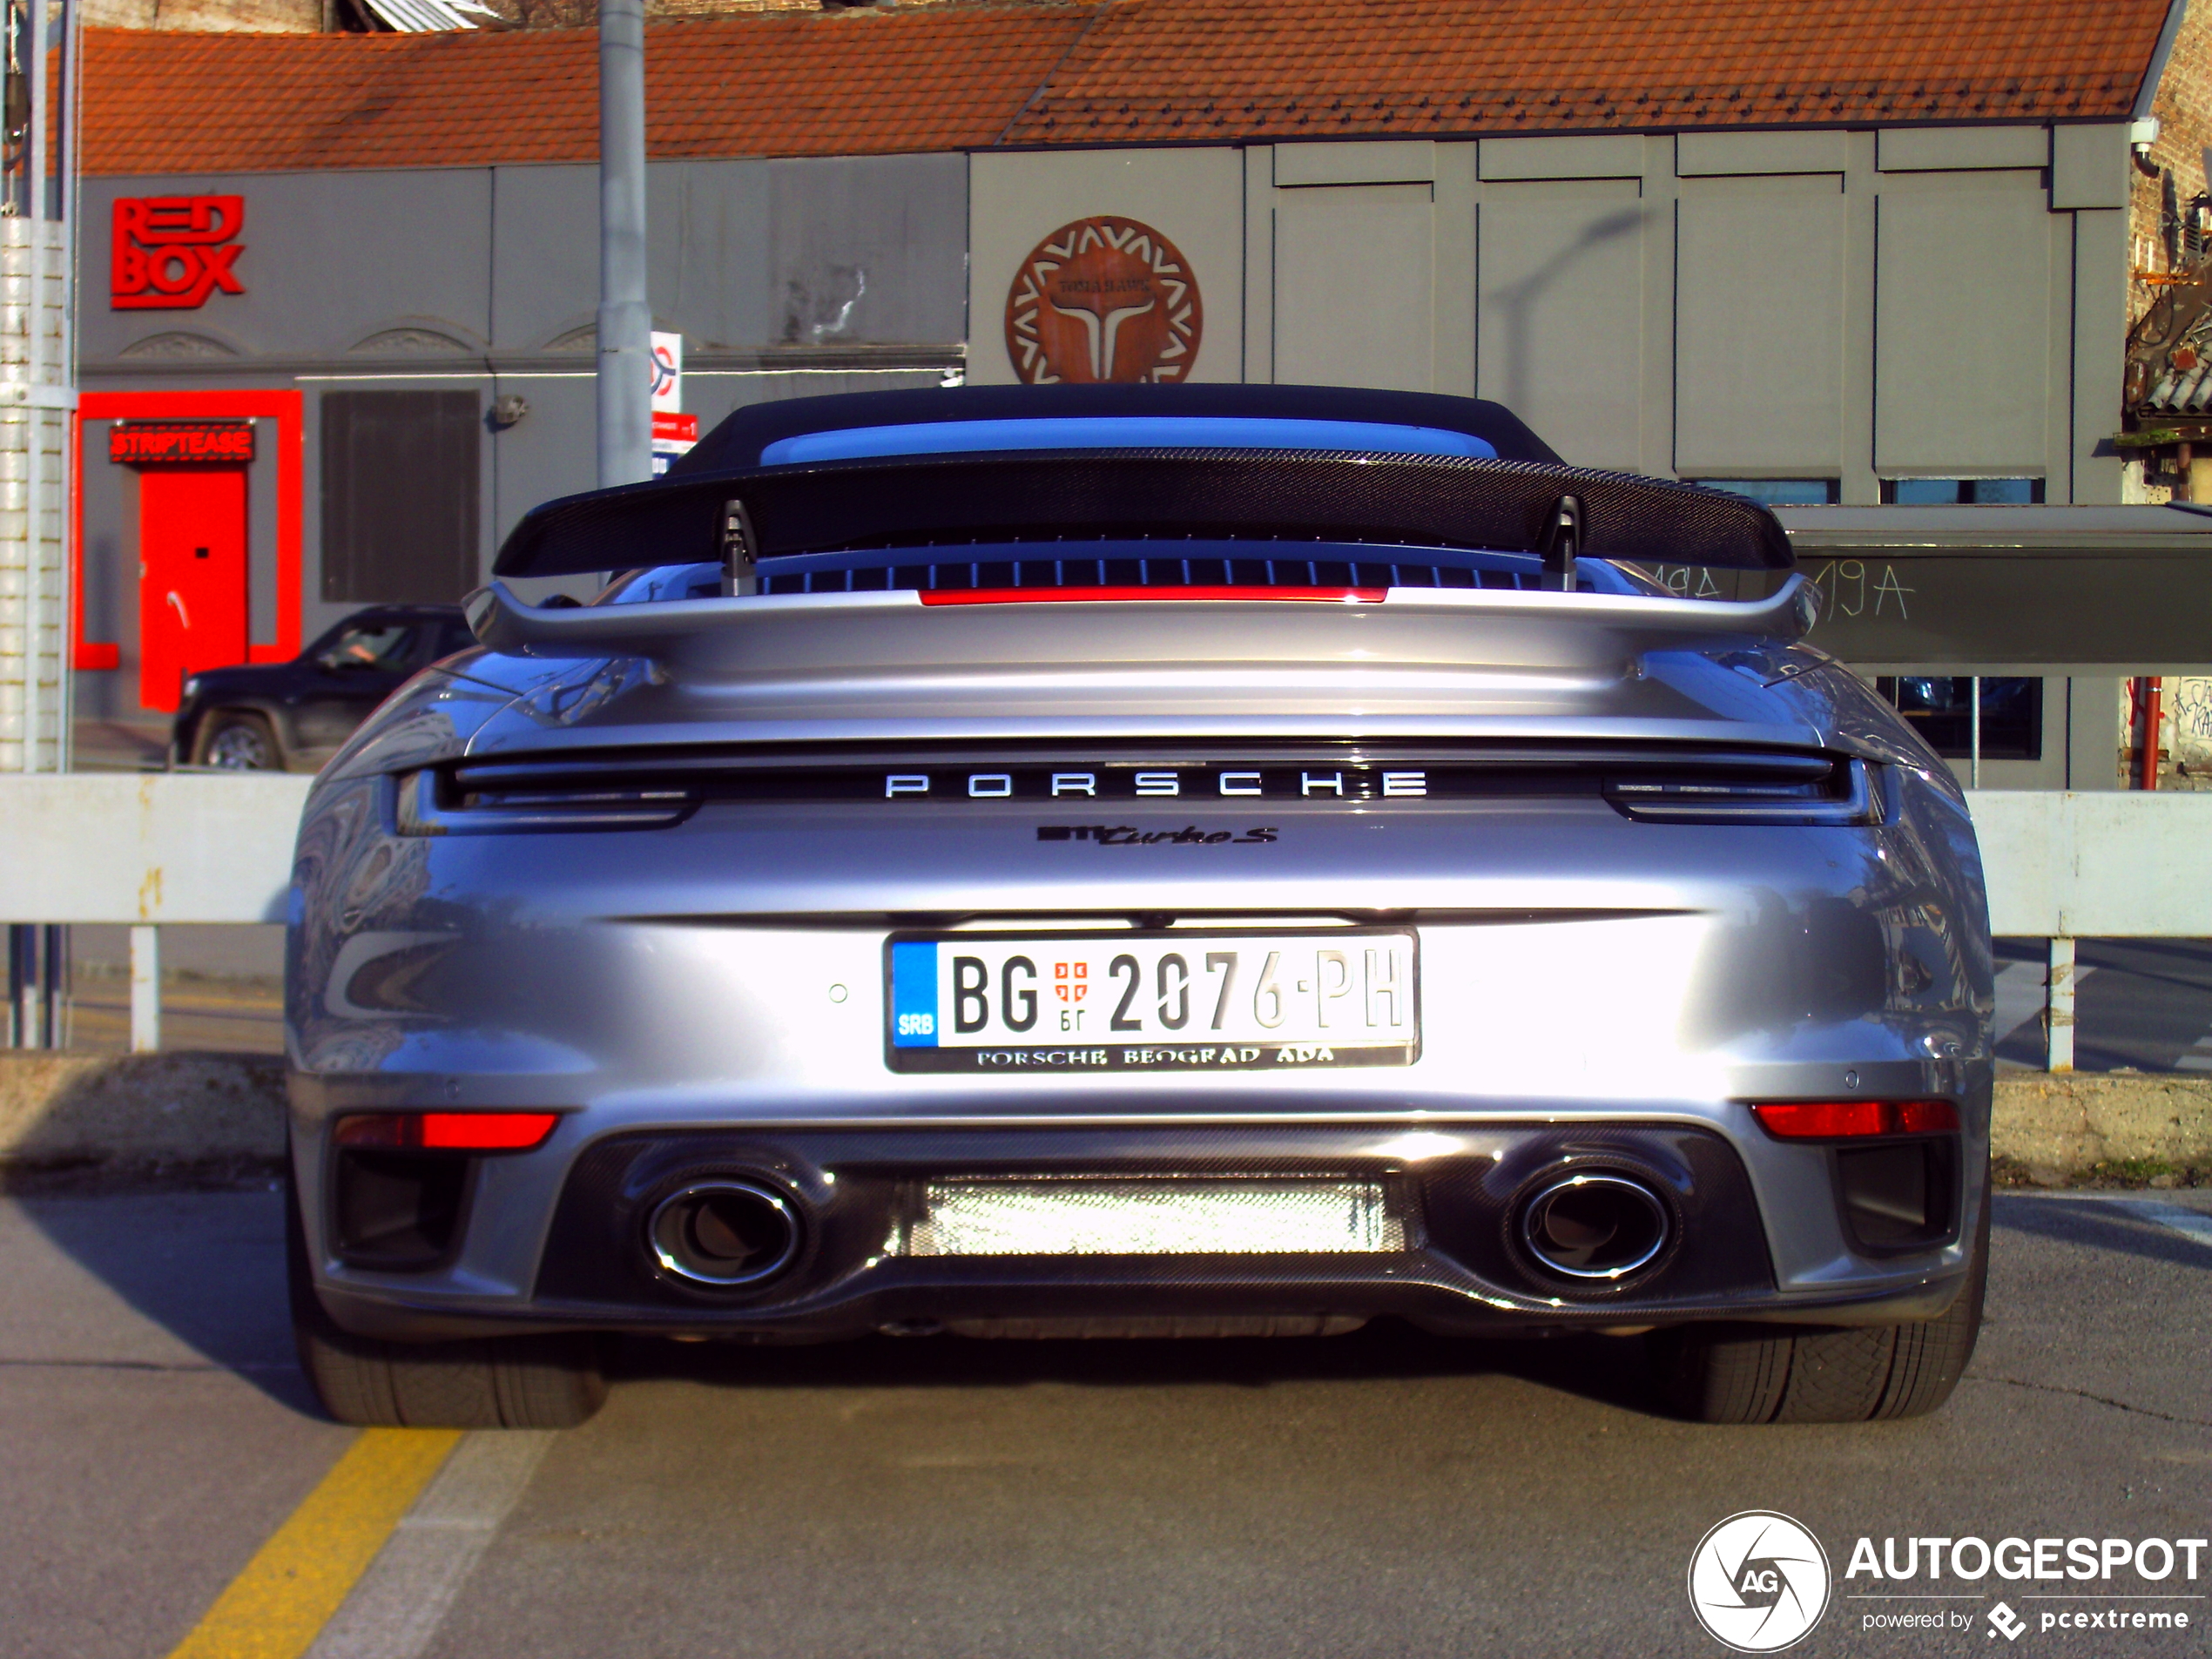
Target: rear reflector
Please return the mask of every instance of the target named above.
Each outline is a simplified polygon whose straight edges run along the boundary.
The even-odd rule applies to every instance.
[[[1871,1101],[1759,1103],[1753,1106],[1754,1114],[1768,1132],[1783,1138],[1842,1139],[1891,1135],[1920,1135],[1958,1132],[1959,1125],[1955,1106],[1946,1099],[1900,1102]]]
[[[1382,588],[1329,587],[1161,585],[1073,588],[946,589],[921,590],[919,597],[925,606],[995,604],[1054,604],[1135,601],[1282,601],[1345,604],[1384,604],[1388,590]]]
[[[476,1152],[517,1151],[536,1149],[550,1136],[560,1116],[552,1111],[483,1111],[354,1115],[340,1119],[334,1132],[334,1143],[348,1148]]]

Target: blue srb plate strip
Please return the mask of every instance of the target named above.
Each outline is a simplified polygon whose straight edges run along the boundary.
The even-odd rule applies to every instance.
[[[937,1046],[937,945],[933,941],[901,941],[892,946],[892,1043],[896,1048],[934,1048]]]

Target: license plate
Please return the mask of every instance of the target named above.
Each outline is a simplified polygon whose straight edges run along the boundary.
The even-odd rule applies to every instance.
[[[1419,1054],[1418,941],[1412,929],[1345,928],[1258,932],[896,934],[887,944],[887,1062],[893,1070],[1062,1075],[1088,1072],[1278,1070],[1412,1064]]]
[[[1395,1252],[1405,1249],[1404,1224],[1392,1213],[1381,1182],[1352,1178],[1165,1179],[1077,1177],[932,1182],[925,1188],[922,1214],[903,1233],[901,1253],[915,1257]]]

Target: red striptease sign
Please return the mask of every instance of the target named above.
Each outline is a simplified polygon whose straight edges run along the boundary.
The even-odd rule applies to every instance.
[[[111,307],[118,309],[192,309],[202,307],[214,291],[241,295],[246,292],[233,267],[244,246],[234,240],[243,225],[243,198],[239,194],[115,199],[111,214]]]
[[[244,464],[253,461],[254,428],[253,421],[117,421],[109,430],[109,458],[111,462],[130,465],[190,464]]]

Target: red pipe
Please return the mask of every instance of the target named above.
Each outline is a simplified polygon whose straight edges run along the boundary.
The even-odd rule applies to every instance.
[[[2148,791],[2156,791],[2157,786],[2162,679],[2159,677],[2145,677],[2139,682],[2142,689],[2141,701],[2144,713],[2143,737],[2138,753],[2138,787]]]

